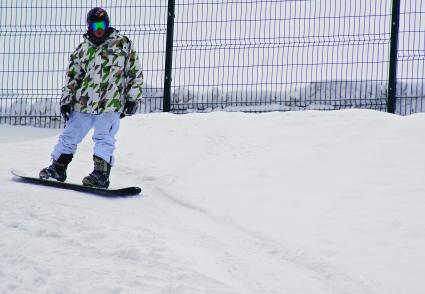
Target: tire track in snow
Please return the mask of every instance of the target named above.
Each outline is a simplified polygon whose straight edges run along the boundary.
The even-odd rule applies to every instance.
[[[177,198],[158,186],[154,186],[150,189],[171,203],[169,214],[181,220],[179,216],[174,210],[176,206],[188,211],[192,212],[193,220],[192,224],[186,223],[195,234],[199,234],[204,241],[201,245],[216,250],[225,247],[226,261],[221,261],[232,275],[242,283],[250,286],[253,293],[286,293],[281,291],[285,288],[285,283],[278,280],[285,280],[285,275],[293,276],[287,283],[293,287],[293,279],[299,279],[299,291],[306,291],[309,287],[303,288],[309,284],[320,285],[321,290],[315,289],[310,289],[311,293],[365,294],[374,294],[373,286],[369,285],[306,253],[288,248],[267,236],[244,227],[227,218],[218,216],[203,208]],[[210,226],[214,226],[217,231],[225,232],[227,238],[234,240],[236,244],[244,244],[243,248],[239,247],[235,248],[230,244],[217,239],[210,233],[194,228],[193,223],[200,219],[208,219]],[[264,270],[271,269],[272,278],[263,276],[266,281],[260,281],[252,277],[247,277],[243,274],[249,267],[258,266],[258,263],[263,263]],[[250,258],[251,255],[257,257],[257,265],[249,264],[249,261],[255,262],[255,258]],[[280,285],[279,290],[269,285]],[[208,244],[208,242],[215,243],[217,244]],[[286,289],[291,293],[291,289]],[[300,275],[304,277],[301,280]]]
[[[376,294],[374,287],[341,271],[337,268],[300,250],[289,248],[267,236],[236,223],[229,218],[218,216],[204,208],[178,198],[165,190],[169,186],[178,180],[174,177],[162,179],[158,182],[156,178],[143,176],[144,172],[135,168],[126,168],[125,173],[144,184],[144,192],[148,192],[150,196],[162,196],[171,206],[166,212],[169,217],[173,217],[182,222],[186,221],[186,228],[180,228],[185,231],[189,227],[195,236],[200,235],[205,241],[201,244],[205,248],[211,248],[216,251],[221,251],[225,247],[225,257],[220,262],[228,272],[243,285],[250,285],[252,293],[280,293],[285,287],[285,283],[281,283],[283,273],[293,277],[293,279],[299,279],[298,275],[303,276],[305,280],[299,283],[301,288],[295,291],[305,291],[304,285],[311,283],[320,285],[321,293],[311,289],[311,293],[365,294]],[[232,239],[235,244],[240,244],[242,239],[244,244],[243,250],[239,252],[242,248],[234,248],[234,244],[230,243],[224,244],[213,235],[195,227],[198,219],[200,223],[208,219],[210,225],[220,232],[226,232],[226,238]],[[261,262],[267,266],[262,270],[273,269],[269,274],[273,277],[270,282],[260,281],[254,277],[246,277],[243,272],[252,267],[247,261],[255,263]],[[189,223],[181,217],[191,211],[193,218]],[[251,255],[261,257],[260,261],[246,257]],[[175,207],[183,208],[184,212],[176,214]],[[269,284],[280,285],[280,289],[276,289]],[[265,280],[271,279],[263,275]],[[294,284],[290,280],[287,284]]]

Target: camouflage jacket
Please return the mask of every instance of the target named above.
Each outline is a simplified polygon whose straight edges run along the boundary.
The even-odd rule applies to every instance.
[[[108,38],[101,45],[97,46],[85,35],[84,40],[71,55],[60,105],[72,105],[74,111],[96,114],[109,111],[122,112],[126,100],[132,101],[136,101],[140,100],[142,95],[143,75],[137,53],[131,42],[126,36],[120,35],[117,30],[113,30]]]

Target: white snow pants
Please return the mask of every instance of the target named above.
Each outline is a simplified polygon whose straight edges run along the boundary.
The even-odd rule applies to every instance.
[[[61,154],[75,154],[78,145],[85,137],[92,127],[94,128],[94,132],[92,138],[95,144],[94,147],[94,155],[95,155],[103,159],[110,164],[113,165],[114,161],[113,153],[115,149],[115,136],[118,131],[120,123],[120,112],[107,112],[100,114],[91,114],[76,112],[72,112],[61,135],[59,137],[58,142],[55,146],[51,155],[54,160],[57,160]]]

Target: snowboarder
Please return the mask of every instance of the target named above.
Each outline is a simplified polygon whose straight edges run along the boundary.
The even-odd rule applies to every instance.
[[[143,76],[137,53],[129,38],[110,26],[110,18],[104,9],[97,7],[90,10],[87,15],[86,21],[88,28],[83,41],[71,55],[60,104],[60,111],[65,121],[65,127],[56,144],[51,154],[52,164],[40,171],[39,177],[43,179],[53,178],[61,182],[65,181],[67,176],[66,171],[79,144],[93,126],[94,129],[93,140],[95,144],[93,157],[94,165],[93,171],[82,180],[83,185],[104,188],[108,188],[111,168],[114,164],[115,136],[119,128],[120,119],[126,115],[132,115],[136,113],[142,94]]]

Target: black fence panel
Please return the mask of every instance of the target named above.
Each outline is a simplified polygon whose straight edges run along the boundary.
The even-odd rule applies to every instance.
[[[400,2],[400,22],[398,55],[397,88],[396,112],[405,115],[425,111],[425,88],[424,84],[425,74],[425,1],[406,0]]]
[[[59,113],[59,101],[70,53],[75,49],[82,40],[82,35],[86,30],[85,18],[88,11],[93,7],[100,6],[106,9],[110,15],[111,25],[127,35],[132,40],[139,52],[145,77],[144,97],[141,112],[162,111],[162,95],[167,13],[167,2],[154,0],[148,1],[131,0],[85,1],[53,0],[40,1],[26,0],[14,1],[0,0],[0,123],[25,124],[46,127],[58,127],[63,125]]]
[[[269,0],[219,1],[201,0],[195,1],[177,0],[174,32],[172,110],[184,112],[197,111],[208,111],[214,109],[253,111],[315,109],[367,108],[386,111],[391,27],[392,0],[370,0],[348,1],[326,0],[307,1],[299,0],[283,1]]]

